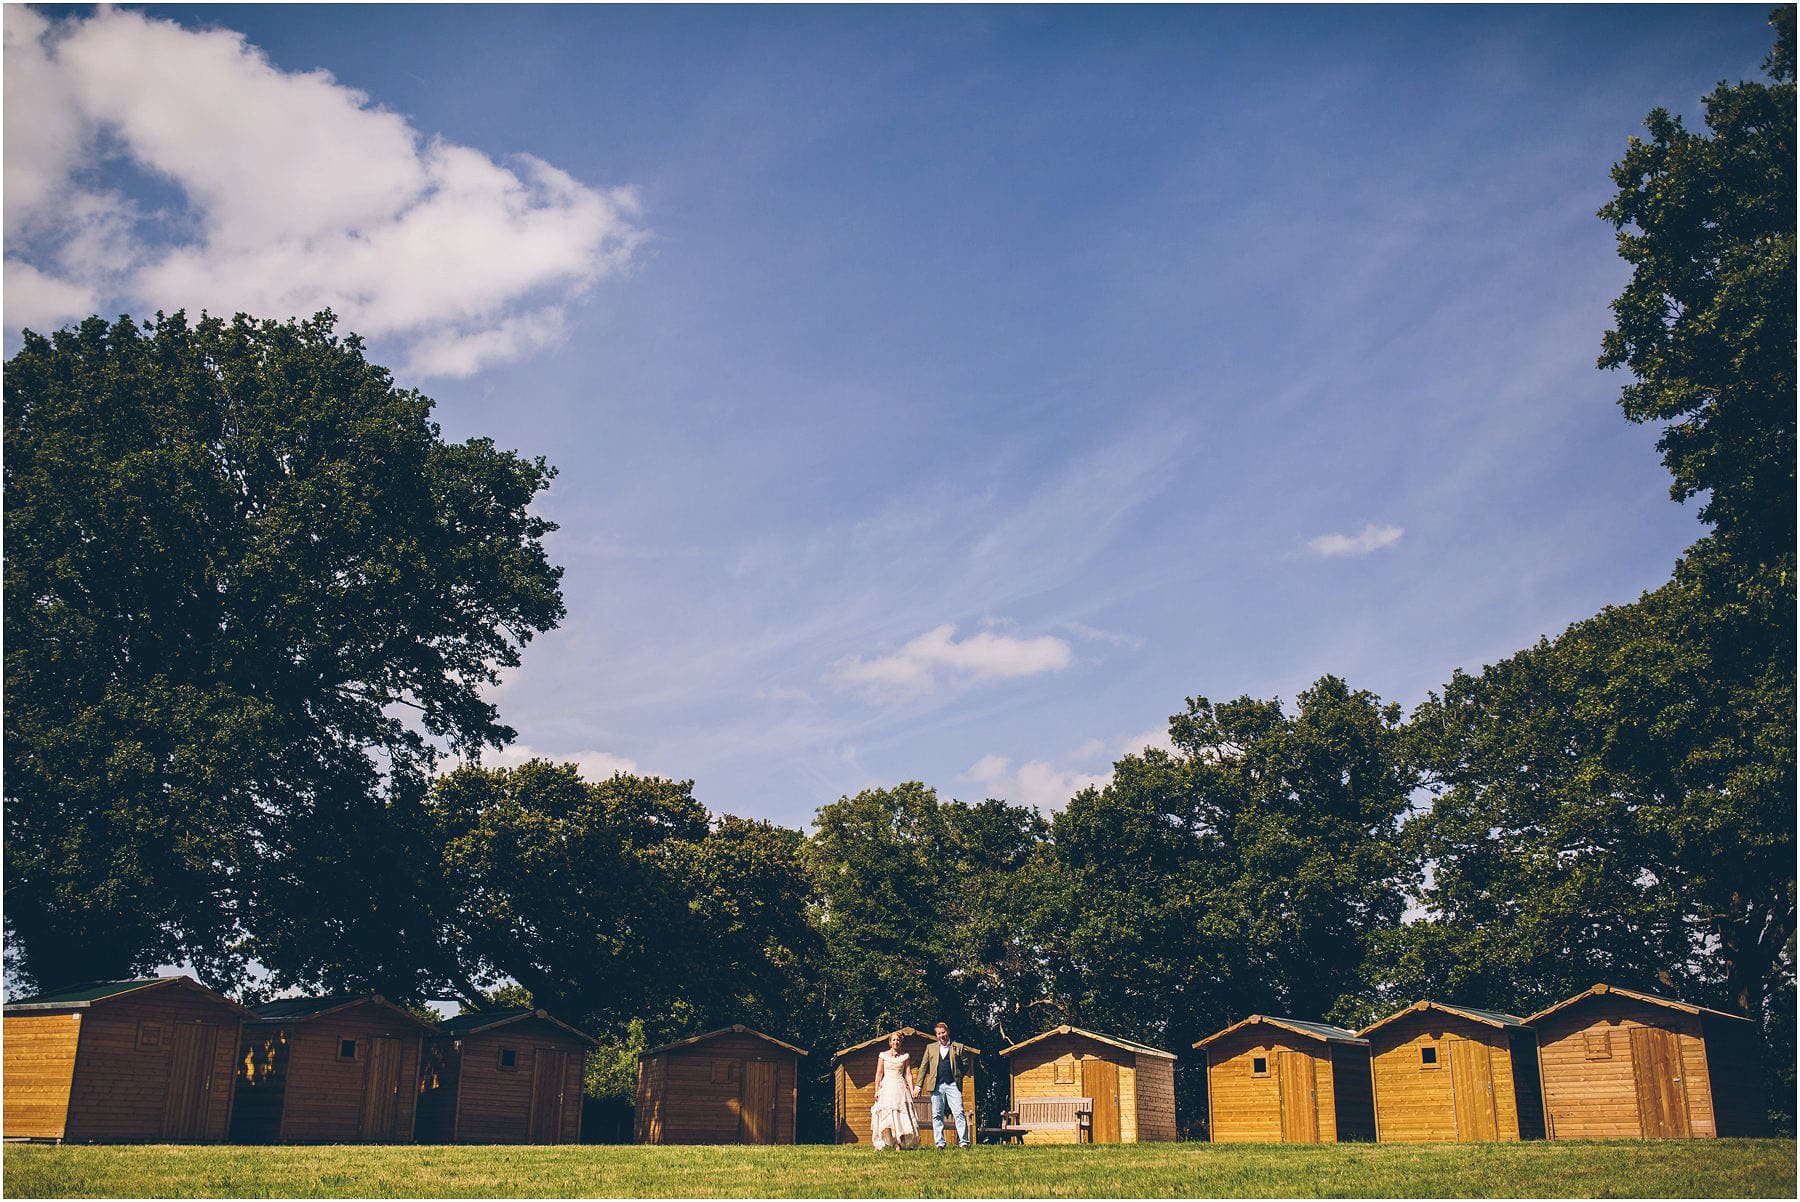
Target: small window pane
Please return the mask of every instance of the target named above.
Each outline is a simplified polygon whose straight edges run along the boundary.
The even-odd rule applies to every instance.
[[[140,1049],[148,1050],[160,1048],[162,1044],[162,1027],[160,1023],[153,1023],[145,1022],[140,1025],[137,1044]]]
[[[1421,1067],[1431,1068],[1438,1066],[1438,1048],[1434,1045],[1425,1045],[1420,1048]]]
[[[1585,1059],[1611,1059],[1610,1038],[1610,1031],[1589,1031],[1584,1033],[1585,1053]]]
[[[512,1048],[500,1048],[499,1053],[499,1066],[501,1070],[508,1071],[516,1070],[517,1064],[517,1050]]]
[[[355,1060],[357,1053],[358,1040],[354,1039],[341,1039],[338,1054],[339,1060]]]
[[[1071,1060],[1062,1060],[1055,1063],[1054,1068],[1054,1083],[1059,1084],[1075,1084],[1075,1062]]]
[[[1265,1056],[1252,1057],[1252,1072],[1253,1076],[1264,1076],[1268,1075],[1268,1058]]]

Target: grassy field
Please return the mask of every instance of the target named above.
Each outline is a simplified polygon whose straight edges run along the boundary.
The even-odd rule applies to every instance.
[[[8,1146],[4,1155],[3,1186],[6,1197],[286,1197],[845,1196],[1254,1197],[1258,1196],[1639,1197],[1795,1197],[1795,1141],[1699,1141],[1458,1145],[1235,1145],[1180,1144],[1088,1147],[978,1148],[967,1152],[886,1154],[855,1147],[762,1148],[326,1146],[265,1148],[169,1146],[90,1147]]]

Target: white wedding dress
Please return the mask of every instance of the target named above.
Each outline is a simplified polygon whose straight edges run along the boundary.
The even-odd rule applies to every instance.
[[[883,1072],[876,1099],[871,1109],[871,1127],[874,1147],[878,1149],[900,1148],[915,1149],[919,1143],[919,1135],[910,1088],[907,1079],[908,1054],[879,1053]]]

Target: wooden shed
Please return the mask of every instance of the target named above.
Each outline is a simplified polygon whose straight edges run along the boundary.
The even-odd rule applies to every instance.
[[[436,1028],[378,995],[279,999],[254,1008],[255,1020],[246,1022],[239,1060],[231,1135],[234,1141],[325,1143],[370,1142],[409,1142],[413,1140],[423,1041]]]
[[[4,1006],[4,1137],[82,1142],[197,1142],[225,1140],[231,1123],[233,1068],[243,1022],[252,1012],[186,976],[97,983],[28,998]]]
[[[1076,1096],[1092,1098],[1092,1140],[1097,1143],[1175,1141],[1174,1055],[1144,1044],[1077,1028],[1065,1024],[1002,1050],[999,1055],[1008,1058],[1010,1108],[1017,1112],[1021,1102],[1032,1098]],[[1068,1143],[1077,1140],[1075,1131],[1030,1131],[1022,1137],[1025,1143]]]
[[[634,1125],[634,1142],[645,1144],[792,1144],[796,1142],[798,1062],[805,1050],[740,1024],[652,1048],[640,1054]]]
[[[875,1097],[875,1075],[879,1054],[886,1050],[891,1032],[838,1051],[834,1057],[834,1102],[836,1143],[872,1145],[871,1112]],[[936,1035],[910,1027],[900,1028],[903,1050],[911,1055],[911,1063],[917,1069],[928,1046],[936,1043]],[[960,1083],[966,1111],[970,1114],[969,1128],[971,1141],[975,1138],[974,1110],[976,1099],[977,1073],[972,1069]],[[930,1141],[929,1111],[920,1106],[919,1111],[927,1116],[921,1127],[921,1140]],[[953,1123],[946,1118],[946,1143],[955,1147],[956,1139]],[[964,1044],[965,1050],[973,1057],[980,1057],[981,1050]]]
[[[539,1009],[518,1008],[462,1014],[440,1021],[437,1033],[427,1037],[419,1083],[417,1141],[433,1143],[550,1144],[580,1142],[585,1054],[597,1041]]]
[[[1216,1142],[1320,1142],[1374,1140],[1375,1134],[1369,1042],[1344,1029],[1321,1023],[1254,1014],[1192,1045],[1206,1052],[1210,1139]]]
[[[1382,1019],[1358,1033],[1371,1044],[1377,1138],[1385,1142],[1438,1141],[1513,1141],[1544,1138],[1544,1128],[1534,1032],[1517,1016],[1483,1009],[1421,1000]]]
[[[1737,1137],[1767,1134],[1756,1028],[1746,1018],[1684,1002],[1599,984],[1526,1019],[1536,1030],[1548,1136],[1566,1139],[1617,1138]]]

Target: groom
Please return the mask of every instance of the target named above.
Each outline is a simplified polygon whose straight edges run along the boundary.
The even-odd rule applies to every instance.
[[[936,1042],[927,1046],[923,1056],[919,1089],[930,1095],[934,1138],[938,1149],[946,1148],[944,1115],[946,1108],[952,1114],[959,1145],[965,1148],[969,1146],[969,1135],[959,1082],[968,1071],[968,1053],[963,1044],[951,1042],[947,1024],[940,1021],[935,1026]]]

